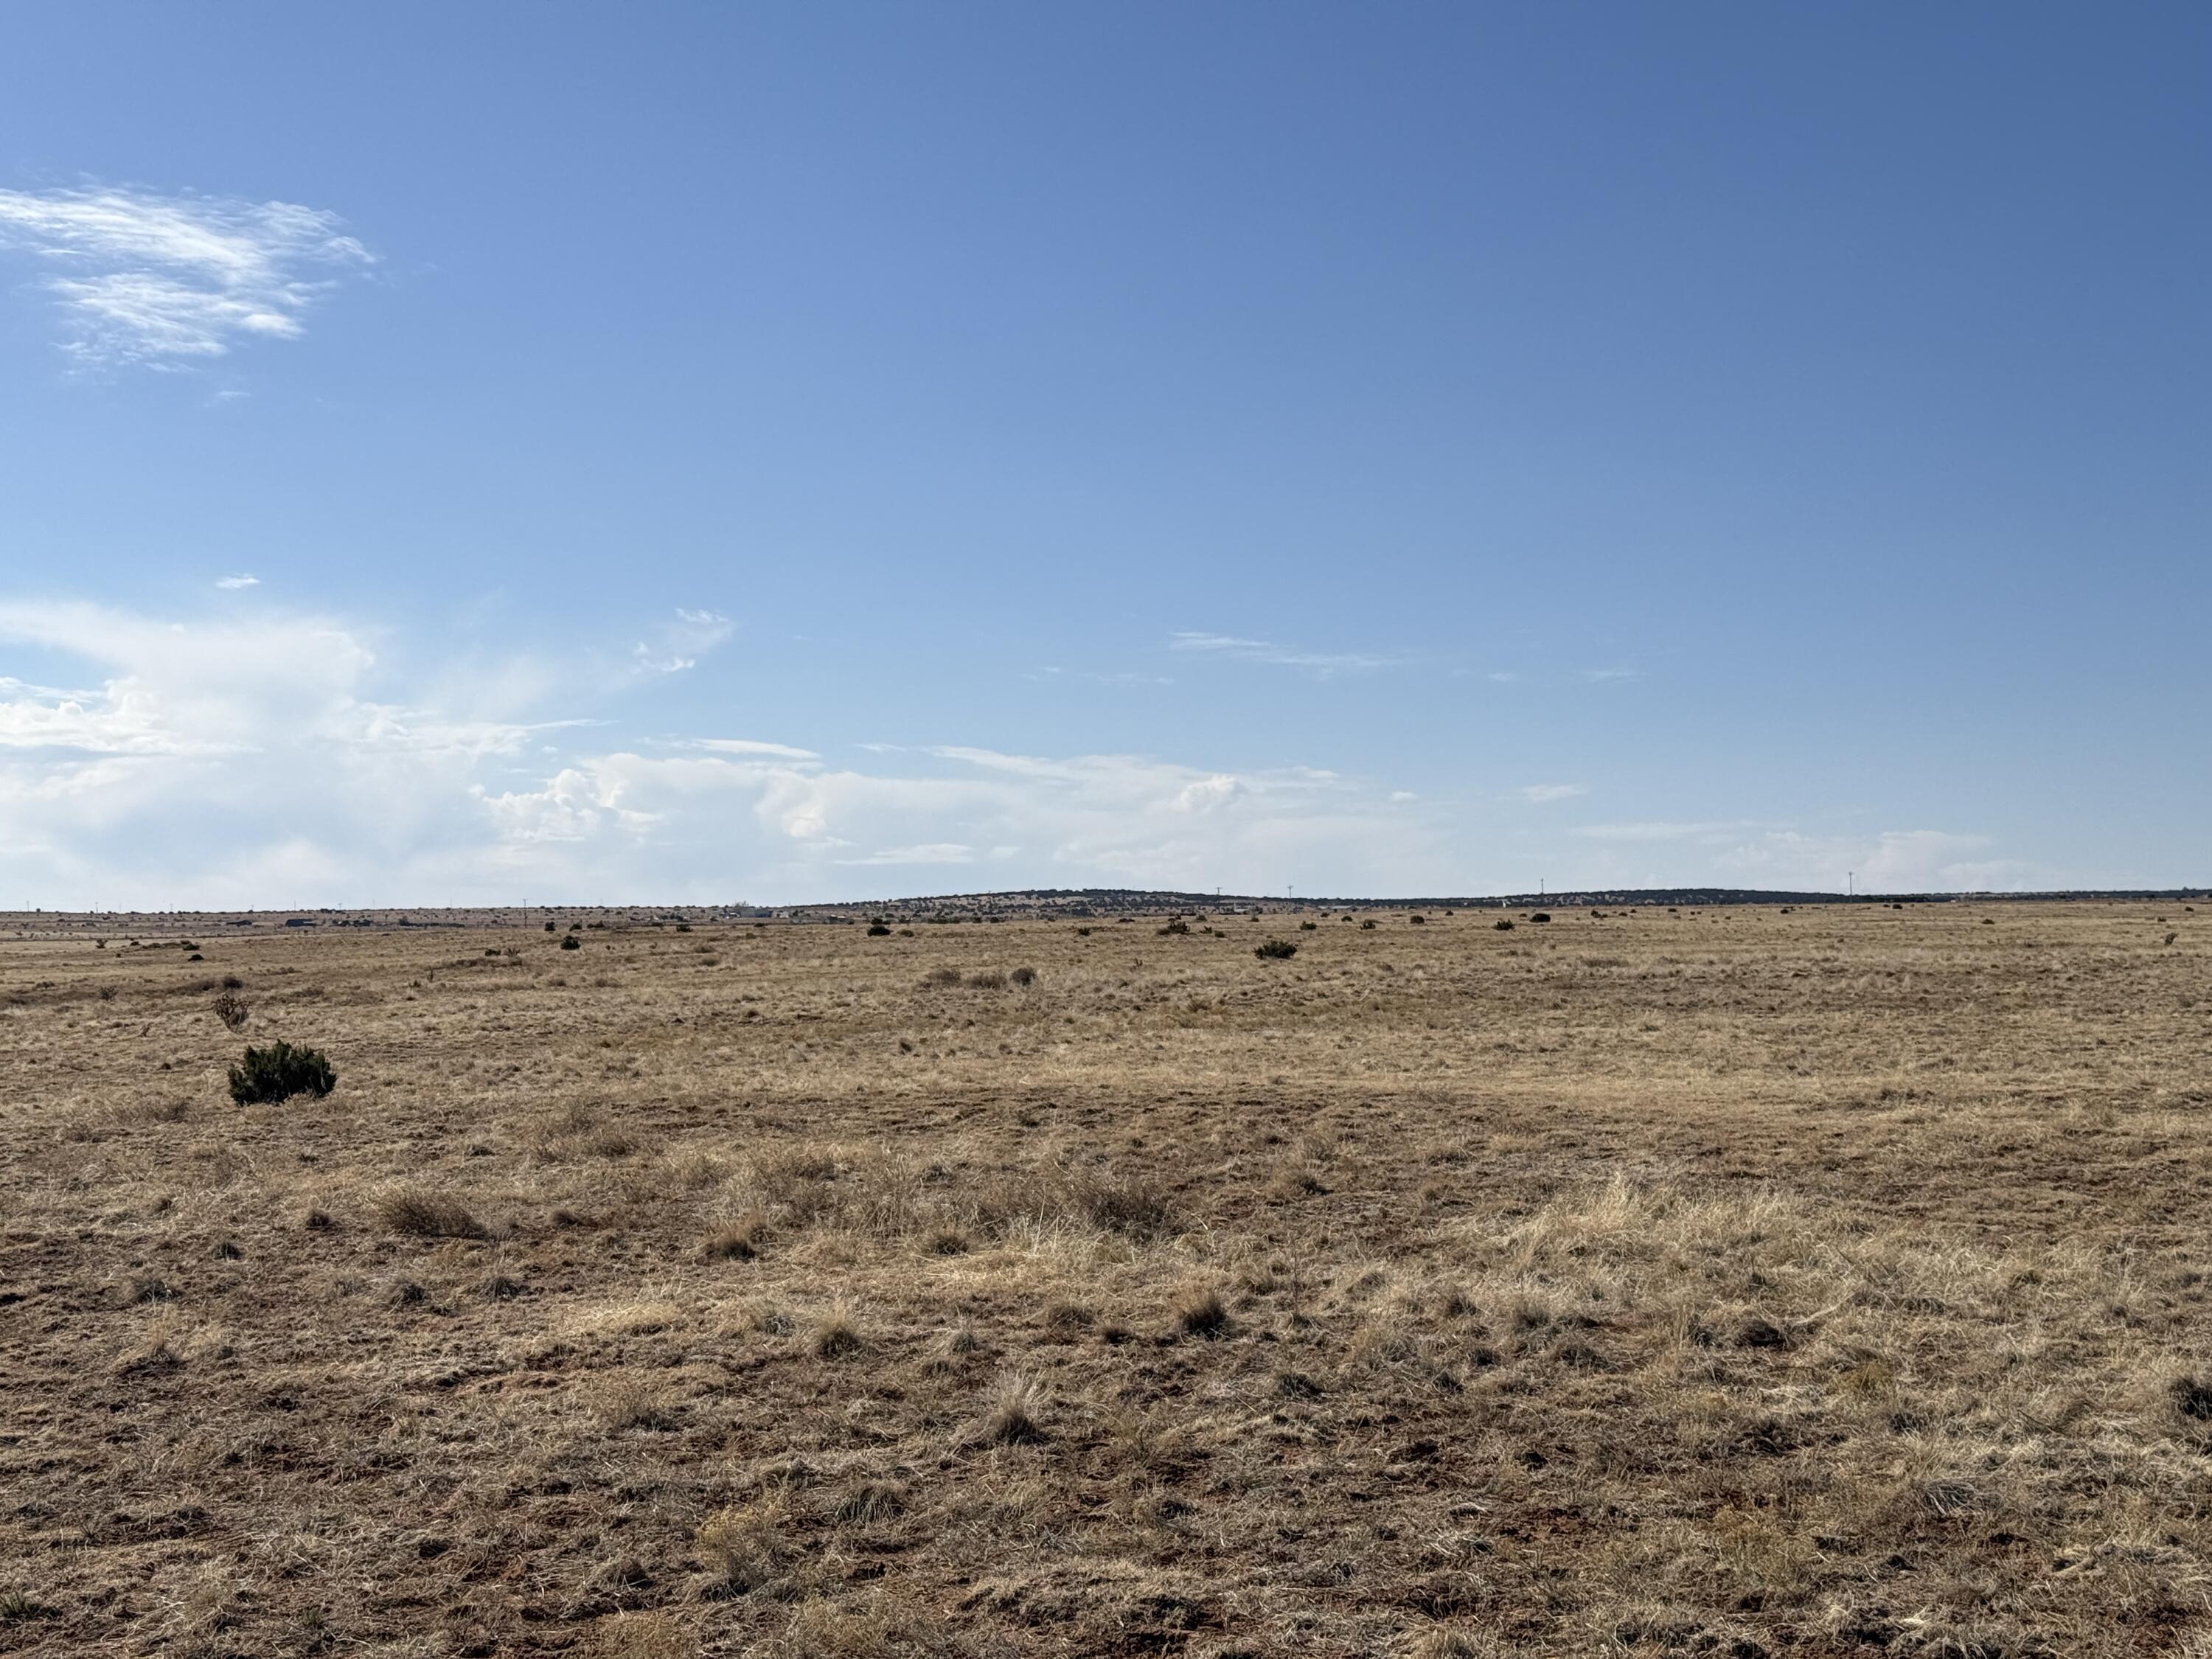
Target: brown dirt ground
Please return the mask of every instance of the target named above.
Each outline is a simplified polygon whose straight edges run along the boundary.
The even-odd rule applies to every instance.
[[[1500,932],[1494,913],[1298,919],[941,926],[607,927],[570,952],[534,930],[234,932],[96,944],[85,930],[0,945],[0,1651],[34,1654],[872,1655],[2212,1654],[2212,1328],[2207,1322],[2212,915],[2164,902],[1574,913]],[[341,1079],[328,1099],[236,1107],[224,1077],[244,1043],[281,1036],[326,1049]],[[211,1011],[227,975],[251,1014],[235,1035]],[[1270,934],[1300,944],[1287,962],[1253,956]]]

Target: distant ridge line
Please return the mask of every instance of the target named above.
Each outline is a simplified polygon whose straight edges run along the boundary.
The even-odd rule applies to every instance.
[[[1967,890],[1838,894],[1831,891],[1694,887],[1578,889],[1553,892],[1387,897],[1276,896],[1120,888],[1032,889],[768,905],[743,902],[504,903],[464,906],[268,906],[248,910],[0,911],[0,930],[64,929],[126,933],[132,928],[443,928],[528,925],[596,917],[595,926],[863,920],[1103,919],[1161,914],[1263,911],[1299,914],[1387,910],[1449,911],[1848,906],[1882,908],[1955,903],[2212,902],[2212,887],[2186,887],[2008,891]]]
[[[945,906],[1014,902],[1064,904],[1073,902],[1153,908],[1165,904],[1199,908],[1231,906],[1292,909],[1425,908],[1525,908],[1612,904],[1624,906],[1916,903],[1984,902],[2182,900],[2212,896],[2212,889],[2198,887],[2021,891],[1955,890],[1840,894],[1825,890],[1757,890],[1720,887],[1576,889],[1534,893],[1382,897],[1263,895],[1113,888],[1034,889],[778,906],[779,910],[848,910],[886,906]]]

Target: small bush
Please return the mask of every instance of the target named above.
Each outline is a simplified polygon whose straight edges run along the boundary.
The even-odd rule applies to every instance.
[[[264,1048],[246,1048],[242,1063],[229,1069],[229,1088],[233,1099],[240,1104],[280,1102],[300,1093],[325,1097],[335,1088],[337,1075],[324,1054],[312,1048],[296,1048],[280,1041]]]
[[[950,966],[940,966],[931,970],[924,978],[922,982],[925,988],[948,988],[960,984],[961,975],[957,969]]]
[[[1425,915],[1416,914],[1410,916],[1409,921],[1412,925],[1425,925],[1426,920]]]
[[[1157,931],[1160,937],[1187,935],[1191,932],[1188,924],[1179,918],[1171,921]]]
[[[248,1018],[248,1006],[233,992],[226,991],[218,995],[212,1003],[212,1010],[228,1030],[234,1031],[243,1027]]]
[[[1295,956],[1298,948],[1297,945],[1286,940],[1272,938],[1254,949],[1255,957],[1265,960],[1275,960],[1286,959]]]
[[[1300,921],[1299,926],[1301,931],[1317,931],[1317,924],[1311,920]]]
[[[1218,1291],[1210,1288],[1196,1289],[1184,1297],[1177,1310],[1176,1321],[1178,1329],[1185,1335],[1211,1339],[1224,1333],[1230,1322],[1228,1310]]]
[[[980,970],[967,976],[966,984],[971,988],[981,989],[1004,989],[1006,984],[1006,977],[1003,973],[994,970]]]
[[[756,1259],[769,1231],[763,1218],[749,1214],[718,1229],[709,1235],[702,1247],[702,1254],[709,1260],[750,1261]]]
[[[1544,924],[1548,923],[1553,920],[1548,912],[1539,911],[1530,915],[1528,919],[1533,924]]]
[[[843,1358],[860,1352],[865,1344],[848,1310],[840,1306],[832,1309],[823,1316],[811,1334],[808,1346],[814,1356],[825,1360]]]
[[[544,931],[548,933],[556,933],[556,923],[550,920],[544,923]]]
[[[973,1437],[974,1443],[1006,1445],[1038,1442],[1048,1437],[1040,1422],[1045,1401],[1042,1390],[1035,1382],[1017,1376],[1002,1379],[994,1400]]]
[[[581,949],[580,940],[572,933],[562,938],[560,948],[565,951],[576,951]]]
[[[378,1220],[389,1231],[417,1237],[478,1239],[487,1237],[487,1230],[466,1207],[458,1202],[416,1189],[403,1188],[386,1193],[377,1200],[374,1207]]]
[[[1012,970],[1008,977],[1014,985],[1024,987],[1030,985],[1035,981],[1036,975],[1033,969],[1024,966]]]
[[[1359,926],[1362,930],[1375,930],[1377,925],[1373,917],[1361,919]]]
[[[1498,931],[1511,931],[1516,925],[1510,919],[1501,919],[1493,924],[1495,929]]]
[[[890,935],[891,929],[879,921],[872,923],[866,930],[867,937],[887,937]]]

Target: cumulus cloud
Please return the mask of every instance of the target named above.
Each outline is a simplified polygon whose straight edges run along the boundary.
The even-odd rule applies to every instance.
[[[374,258],[333,214],[297,204],[112,188],[0,191],[0,246],[29,255],[48,271],[40,284],[65,319],[64,349],[88,368],[140,364],[167,368],[222,356],[240,340],[295,337],[304,331],[304,318],[343,271],[366,266]]]
[[[217,588],[226,590],[240,590],[259,586],[259,578],[249,574],[240,574],[218,578],[215,585]]]

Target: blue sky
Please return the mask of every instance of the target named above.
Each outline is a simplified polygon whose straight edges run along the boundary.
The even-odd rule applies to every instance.
[[[2208,258],[2212,15],[2198,6],[377,6],[168,5],[21,11],[0,55],[0,906],[834,898],[1043,884],[1419,895],[1597,884],[2009,888],[2208,881]]]

